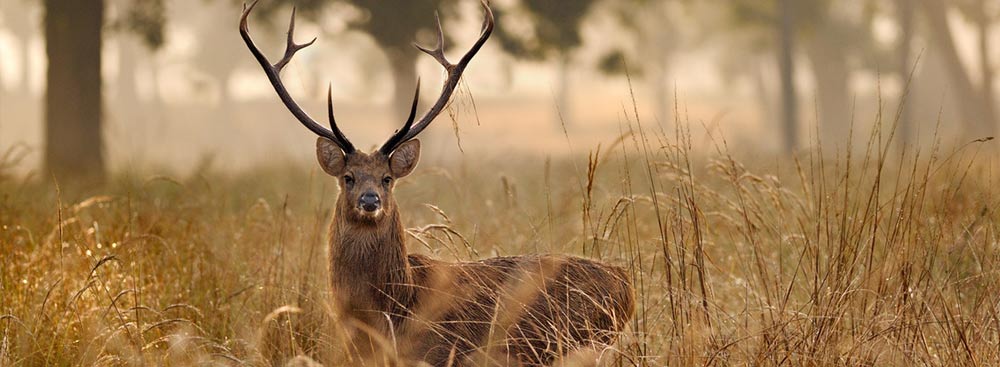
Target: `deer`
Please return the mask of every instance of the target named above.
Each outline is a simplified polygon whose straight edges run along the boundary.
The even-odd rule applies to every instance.
[[[352,352],[363,358],[381,352],[395,353],[399,360],[441,366],[476,365],[549,365],[573,351],[611,345],[626,327],[635,310],[634,292],[631,278],[624,268],[575,256],[546,254],[498,257],[474,261],[448,262],[408,251],[402,217],[393,193],[396,183],[414,171],[420,156],[420,142],[417,138],[446,107],[468,64],[491,36],[495,19],[487,1],[481,0],[484,16],[480,36],[456,64],[445,58],[442,26],[437,18],[437,45],[433,48],[413,45],[436,60],[447,73],[438,100],[416,121],[420,90],[419,79],[407,121],[377,149],[367,153],[356,148],[338,127],[334,117],[331,84],[326,95],[329,129],[319,124],[297,104],[284,85],[279,74],[298,51],[313,44],[316,39],[300,45],[294,41],[295,11],[293,7],[283,58],[272,64],[255,44],[249,33],[248,18],[257,1],[243,7],[239,33],[280,99],[295,119],[317,136],[315,151],[320,168],[338,182],[339,190],[329,229],[328,255],[333,303],[343,325],[353,325]]]

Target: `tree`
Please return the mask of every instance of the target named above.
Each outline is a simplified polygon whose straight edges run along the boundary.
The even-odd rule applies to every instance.
[[[361,16],[349,20],[350,29],[368,34],[385,54],[394,80],[394,103],[396,108],[402,111],[408,108],[417,77],[416,64],[421,54],[411,43],[422,35],[433,35],[436,27],[435,14],[440,12],[443,23],[459,16],[458,6],[462,1],[454,0],[285,0],[280,2],[263,2],[257,6],[262,14],[269,15],[287,5],[294,5],[305,18],[315,21],[322,15],[322,10],[332,3],[348,4],[361,11]],[[496,36],[504,50],[520,58],[536,60],[559,58],[561,65],[560,99],[564,99],[568,92],[568,67],[572,60],[570,52],[582,44],[579,27],[586,13],[596,1],[531,0],[518,2],[512,9],[493,8],[499,25]],[[532,33],[526,37],[518,37],[513,30],[504,29],[501,18],[521,16],[533,25]],[[446,45],[453,43],[446,39]]]
[[[240,12],[240,7],[224,2],[207,2],[203,0],[191,0],[183,2],[188,6],[197,6],[201,9],[199,13],[183,19],[178,18],[172,21],[194,29],[199,34],[196,54],[202,56],[194,66],[201,71],[211,80],[218,92],[219,102],[219,108],[225,112],[229,112],[232,99],[228,86],[238,66],[245,64],[251,65],[250,58],[232,56],[237,55],[241,56],[246,53],[246,49],[238,34],[233,31],[233,24],[229,22],[220,22],[219,19],[238,19]]]
[[[777,6],[778,19],[776,29],[779,42],[778,52],[779,68],[781,79],[782,102],[783,110],[784,142],[786,152],[791,153],[797,149],[798,121],[798,108],[796,88],[794,83],[795,65],[793,57],[795,36],[794,31],[795,24],[791,0],[777,0]]]
[[[918,0],[927,21],[929,39],[944,62],[946,71],[953,85],[955,96],[961,108],[959,112],[970,133],[977,135],[992,135],[996,130],[996,119],[992,104],[992,91],[985,88],[992,88],[992,74],[988,59],[988,42],[986,38],[986,33],[980,33],[980,52],[985,68],[983,84],[976,86],[963,64],[957,50],[947,16],[948,8],[942,0]],[[980,32],[987,32],[988,28],[980,25]]]
[[[678,36],[683,30],[683,26],[676,23],[675,12],[684,1],[672,0],[631,0],[607,2],[616,21],[616,26],[626,31],[631,41],[624,40],[603,55],[598,66],[601,72],[607,74],[620,74],[626,71],[632,75],[643,74],[653,90],[656,110],[655,118],[661,122],[668,121],[673,103],[668,79],[671,61],[675,51],[683,36]]]
[[[794,20],[802,17],[803,9],[810,9],[811,2],[800,2],[792,0],[771,0],[767,1],[747,0],[728,0],[731,20],[736,30],[743,32],[751,31],[755,34],[753,43],[760,45],[760,48],[774,50],[780,82],[782,142],[784,150],[788,153],[793,153],[798,147],[798,98],[794,78],[796,66],[795,59],[797,26],[802,23]]]
[[[102,112],[103,102],[101,69],[102,61],[102,31],[105,24],[105,0],[44,0],[44,27],[48,62],[45,104],[45,141],[44,158],[45,170],[59,179],[77,179],[92,182],[103,182],[106,172],[102,134]],[[123,19],[127,28],[142,35],[147,42],[153,45],[162,44],[163,8],[161,0],[132,1],[132,6]]]
[[[893,63],[890,52],[876,42],[872,31],[876,16],[872,3],[861,1],[850,3],[831,1],[813,1],[810,8],[799,8],[802,25],[799,27],[803,43],[804,56],[808,59],[815,84],[819,124],[823,147],[829,149],[842,149],[850,131],[852,105],[849,80],[854,71],[864,68],[877,71],[880,65]]]
[[[979,86],[980,102],[989,127],[983,132],[991,134],[995,131],[996,115],[994,104],[995,98],[994,83],[993,79],[995,74],[994,67],[990,57],[992,53],[990,39],[994,24],[1000,16],[998,8],[995,1],[979,0],[958,0],[953,3],[958,10],[972,23],[977,33],[977,40],[978,64],[981,76]]]
[[[498,37],[501,47],[507,52],[519,58],[531,60],[557,60],[560,69],[557,93],[557,104],[565,117],[569,115],[568,101],[570,89],[570,67],[573,62],[574,51],[583,44],[580,28],[586,16],[597,2],[593,0],[562,1],[558,0],[521,0],[511,9],[497,9]],[[508,17],[520,17],[527,20],[532,26],[530,32],[522,32],[504,26],[502,19]]]
[[[872,0],[846,3],[832,0],[813,0],[809,1],[779,0],[760,1],[748,0],[727,0],[730,11],[730,30],[725,32],[738,43],[749,43],[760,49],[774,52],[777,60],[780,89],[783,144],[786,151],[791,152],[797,148],[800,123],[797,90],[794,78],[797,69],[796,56],[801,55],[808,63],[815,87],[820,138],[825,148],[839,148],[846,139],[851,119],[850,75],[859,68],[876,68],[888,58],[875,40],[872,30],[875,17]],[[732,34],[732,30],[739,31],[737,35]]]
[[[315,21],[322,16],[322,10],[332,3],[347,4],[360,10],[361,16],[348,20],[350,29],[368,34],[385,54],[394,82],[394,92],[393,103],[396,109],[403,111],[408,108],[416,85],[417,75],[416,65],[421,54],[412,44],[419,36],[435,34],[437,24],[434,17],[439,12],[443,22],[458,16],[457,0],[331,0],[284,0],[263,2],[258,5],[262,14],[272,14],[285,5],[294,5],[305,18]]]
[[[101,32],[104,21],[104,0],[44,0],[45,14],[44,23],[48,64],[45,105],[45,160],[46,170],[61,179],[82,178],[89,180],[103,180],[105,172],[103,152],[102,129]]]
[[[438,11],[450,18],[456,15],[455,2],[438,0],[428,1],[397,0],[393,1],[379,0],[353,0],[352,3],[369,13],[368,19],[353,22],[352,26],[371,35],[375,41],[385,53],[392,71],[394,83],[394,103],[397,111],[405,111],[409,105],[417,78],[416,63],[421,53],[412,45],[417,35],[435,31],[436,21],[434,16]]]

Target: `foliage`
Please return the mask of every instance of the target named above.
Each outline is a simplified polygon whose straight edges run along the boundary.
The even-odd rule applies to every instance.
[[[385,48],[408,48],[417,35],[435,31],[436,27],[434,15],[439,12],[447,19],[456,15],[456,0],[433,0],[425,1],[391,0],[281,0],[277,1],[263,1],[258,6],[262,14],[270,14],[287,6],[294,6],[303,17],[317,21],[324,15],[323,11],[332,4],[345,4],[360,10],[361,15],[349,20],[349,24],[352,29],[364,32],[372,36],[376,43]]]
[[[583,42],[580,30],[586,17],[598,1],[592,0],[571,1],[549,0],[521,0],[511,9],[497,8],[497,23],[501,25],[497,34],[501,47],[516,57],[534,60],[541,60],[563,55],[581,46]],[[516,17],[530,24],[529,30],[523,29],[515,30],[504,26],[504,19]]]
[[[121,29],[138,35],[149,48],[156,49],[160,48],[165,42],[164,28],[167,20],[164,0],[132,0],[121,4],[124,8],[121,17],[117,21],[116,26]]]
[[[626,66],[627,61],[625,52],[620,49],[615,49],[603,55],[598,62],[598,70],[607,75],[616,75],[628,73],[635,73],[635,70],[628,69]]]

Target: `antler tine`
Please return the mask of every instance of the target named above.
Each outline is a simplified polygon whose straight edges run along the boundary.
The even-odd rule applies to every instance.
[[[489,5],[489,0],[481,0],[481,4],[484,8],[487,14],[484,18],[481,28],[481,33],[480,37],[470,50],[469,52],[464,55],[460,60],[460,64],[467,64],[471,59],[486,42],[492,32],[494,25],[494,17]]]
[[[489,38],[494,26],[494,17],[487,0],[481,0],[481,4],[484,10],[484,19],[480,37],[469,50],[465,53],[457,64],[450,63],[444,55],[444,37],[439,17],[436,14],[438,37],[438,43],[434,49],[429,49],[415,43],[415,47],[431,56],[444,67],[448,75],[437,101],[421,118],[412,128],[401,130],[397,133],[406,132],[398,141],[395,134],[381,149],[384,153],[388,154],[400,144],[414,138],[421,132],[444,110],[460,80],[465,68]],[[390,146],[390,142],[395,143]]]
[[[450,70],[452,65],[446,58],[444,54],[444,36],[440,19],[439,14],[435,11],[435,18],[438,38],[437,43],[434,49],[429,49],[422,46],[415,42],[412,44],[419,50],[435,58],[441,65]]]
[[[327,129],[311,118],[293,99],[283,84],[280,77],[280,71],[289,62],[296,52],[313,44],[316,39],[304,44],[295,44],[294,39],[295,10],[293,7],[287,38],[286,49],[283,57],[278,63],[272,64],[255,44],[249,34],[248,17],[259,0],[255,0],[248,6],[244,4],[240,22],[240,33],[242,38],[250,51],[261,66],[270,83],[281,100],[286,107],[298,121],[315,134],[330,140],[340,147],[347,155],[354,152],[355,148],[337,127],[332,115],[332,102],[329,106],[331,130]]]
[[[338,139],[333,141],[336,143],[339,141],[338,145],[347,153],[355,151],[354,147],[338,127],[335,121],[332,98],[332,82],[328,87],[328,117],[332,133]]]
[[[380,148],[379,151],[386,156],[390,155],[395,148],[404,141],[403,139],[410,130],[414,121],[417,105],[418,107],[421,80],[418,78],[416,85],[416,89],[408,117],[403,127],[395,132]]]
[[[287,34],[287,40],[285,53],[280,61],[273,65],[278,71],[282,70],[285,65],[289,62],[296,52],[313,44],[318,39],[315,37],[310,41],[304,44],[296,44],[294,41],[295,17],[296,11],[296,7],[293,6]]]

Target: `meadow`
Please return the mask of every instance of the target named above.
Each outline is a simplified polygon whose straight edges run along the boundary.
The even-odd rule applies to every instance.
[[[530,156],[464,157],[448,164],[422,164],[396,188],[412,251],[443,259],[471,260],[492,256],[548,252],[578,254],[627,267],[636,286],[638,312],[617,345],[569,356],[564,365],[661,366],[810,366],[997,365],[1000,361],[1000,278],[994,269],[998,261],[994,162],[989,140],[935,143],[931,148],[900,148],[887,127],[837,150],[819,148],[785,159],[764,160],[758,155],[731,151],[723,136],[712,136],[707,147],[693,147],[688,123],[640,124],[634,116],[620,122],[621,135],[595,147],[579,147],[565,159]],[[233,365],[350,365],[344,332],[329,304],[326,233],[338,187],[313,164],[272,162],[250,170],[227,172],[208,161],[189,175],[166,175],[138,170],[120,172],[100,187],[82,187],[13,173],[20,155],[11,149],[0,164],[0,366]]]

